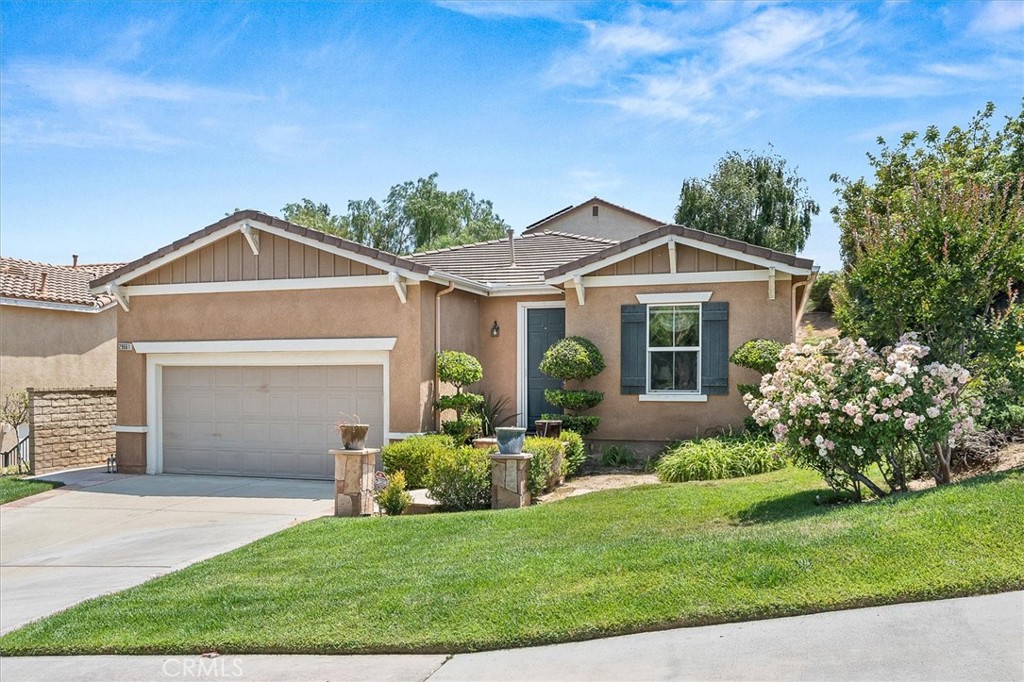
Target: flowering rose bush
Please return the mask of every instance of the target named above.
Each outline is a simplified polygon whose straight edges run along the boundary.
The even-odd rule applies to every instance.
[[[930,349],[918,343],[914,335],[905,335],[896,346],[876,353],[862,340],[828,339],[815,346],[790,345],[783,349],[775,372],[763,376],[759,397],[749,393],[743,397],[758,424],[771,427],[776,440],[786,442],[798,463],[817,469],[834,489],[848,489],[860,500],[862,485],[881,498],[888,493],[866,474],[871,465],[877,465],[890,490],[905,490],[908,466],[914,453],[940,484],[949,482],[951,445],[974,427],[972,414],[980,412],[980,403],[962,401],[962,394],[971,375],[957,364],[950,367],[935,362],[921,366]]]

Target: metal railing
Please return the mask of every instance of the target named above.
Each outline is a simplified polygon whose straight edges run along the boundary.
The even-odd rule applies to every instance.
[[[20,473],[23,469],[28,472],[30,463],[29,460],[29,436],[25,436],[12,448],[0,454],[0,460],[4,469],[16,466]]]

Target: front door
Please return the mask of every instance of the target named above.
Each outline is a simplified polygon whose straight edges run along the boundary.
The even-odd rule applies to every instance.
[[[544,388],[561,388],[561,381],[549,377],[543,374],[539,368],[544,352],[553,344],[565,337],[565,308],[527,308],[526,313],[527,347],[527,357],[526,380],[527,384],[526,427],[532,431],[535,420],[540,419],[543,412],[558,413],[561,409],[544,400]]]

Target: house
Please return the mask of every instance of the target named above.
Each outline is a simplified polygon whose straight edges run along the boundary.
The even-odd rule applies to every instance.
[[[0,401],[14,391],[36,388],[113,386],[116,374],[116,303],[108,296],[91,293],[89,282],[118,268],[124,264],[79,264],[74,255],[72,265],[48,264],[0,256]],[[5,452],[17,442],[18,436],[12,432],[6,432],[0,447]]]
[[[729,352],[755,336],[792,341],[815,269],[812,261],[680,226],[662,224],[621,239],[534,229],[524,236],[405,256],[397,256],[247,209],[227,217],[93,281],[93,293],[110,295],[118,302],[117,447],[119,471],[266,475],[330,478],[332,464],[325,452],[339,443],[332,427],[341,412],[371,424],[369,447],[436,428],[431,404],[438,393],[434,359],[438,349],[465,350],[481,359],[485,376],[477,390],[511,398],[523,426],[547,410],[542,389],[553,384],[536,370],[545,348],[564,335],[587,336],[602,350],[608,368],[588,383],[607,397],[595,411],[603,420],[593,439],[652,451],[674,438],[697,436],[716,428],[741,428],[746,411],[735,384],[756,380],[751,372],[728,365]]]
[[[664,222],[609,202],[596,196],[586,202],[565,208],[523,228],[523,235],[554,231],[621,241],[661,226]]]

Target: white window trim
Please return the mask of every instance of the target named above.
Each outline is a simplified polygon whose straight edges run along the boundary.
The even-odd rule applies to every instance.
[[[559,301],[549,301],[517,302],[517,328],[516,332],[517,340],[516,400],[517,426],[527,428],[528,384],[526,373],[527,369],[527,311],[531,309],[552,308],[566,308],[565,300]]]
[[[702,348],[702,323],[703,307],[698,303],[662,303],[647,305],[645,313],[645,341],[646,363],[645,390],[644,396],[667,396],[674,397],[702,395]],[[654,352],[697,352],[697,375],[696,390],[683,391],[673,390],[656,390],[651,388],[651,358],[652,348],[650,344],[650,325],[651,309],[673,307],[677,305],[696,308],[698,315],[698,343],[696,347],[688,346],[656,347]]]
[[[686,304],[708,302],[714,293],[709,291],[707,292],[688,292],[635,294],[639,303],[648,304]]]
[[[146,397],[147,423],[142,428],[148,428],[146,447],[146,474],[157,474],[163,472],[162,393],[162,369],[167,366],[304,366],[335,365],[378,365],[382,367],[382,405],[383,411],[382,438],[385,442],[390,431],[390,356],[387,350],[332,350],[310,351],[301,349],[301,342],[306,340],[281,340],[281,343],[299,344],[299,348],[290,351],[224,352],[185,352],[171,353],[149,352],[146,357]],[[166,342],[171,343],[217,343],[213,342]],[[234,345],[242,342],[226,342]]]
[[[681,393],[656,392],[652,393],[638,395],[639,402],[665,402],[688,403],[704,403],[708,402],[708,395],[697,393]]]

